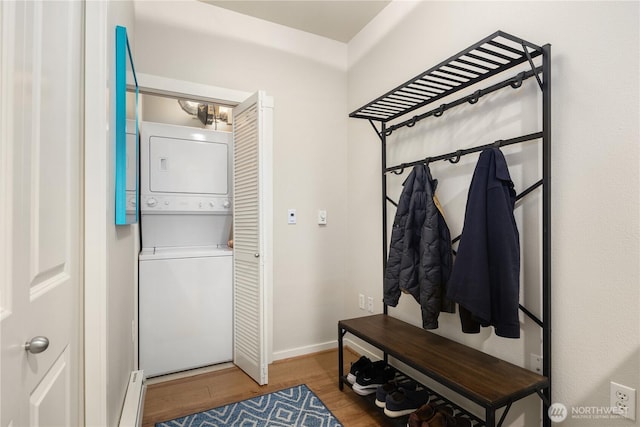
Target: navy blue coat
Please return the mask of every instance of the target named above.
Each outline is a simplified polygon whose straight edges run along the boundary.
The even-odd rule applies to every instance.
[[[481,326],[494,326],[496,335],[509,338],[520,338],[519,311],[519,288],[520,258],[519,235],[513,214],[516,194],[510,176],[504,156],[498,148],[490,148],[481,152],[469,190],[462,235],[448,286],[448,297],[459,304],[463,333],[478,333]]]
[[[452,266],[451,236],[435,194],[438,181],[433,179],[427,166],[419,165],[414,168],[405,181],[394,220],[387,264],[384,279],[384,301],[387,305],[396,306],[402,292],[412,295],[421,306],[423,329],[434,329],[438,327],[438,318],[441,311],[455,312],[455,304],[446,298],[446,286]]]

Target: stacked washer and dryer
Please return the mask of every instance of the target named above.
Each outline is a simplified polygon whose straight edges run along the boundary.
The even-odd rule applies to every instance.
[[[139,365],[147,377],[152,377],[182,371],[232,360],[233,338],[232,250],[227,245],[232,225],[232,133],[147,122],[140,124],[140,201],[142,248],[139,257]]]

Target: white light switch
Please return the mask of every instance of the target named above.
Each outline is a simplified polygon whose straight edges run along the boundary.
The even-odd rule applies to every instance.
[[[327,214],[326,210],[319,210],[318,213],[318,224],[321,225],[326,225],[327,223]]]
[[[295,224],[297,223],[296,210],[297,209],[289,209],[288,212],[288,224]]]

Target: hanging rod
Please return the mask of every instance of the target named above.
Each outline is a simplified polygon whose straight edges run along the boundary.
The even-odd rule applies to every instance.
[[[393,131],[403,127],[413,127],[419,121],[430,116],[439,117],[447,110],[465,103],[475,104],[483,96],[501,89],[505,87],[510,86],[515,89],[519,88],[525,80],[537,75],[542,72],[542,67],[536,67],[534,69],[519,73],[515,76],[483,89],[480,89],[471,94],[451,102],[442,104],[438,107],[422,114],[413,116],[412,118],[388,127],[385,131],[385,136],[390,136]]]
[[[428,157],[420,160],[389,167],[384,170],[385,173],[390,172],[401,174],[405,168],[415,166],[421,164],[427,164],[431,162],[442,160],[449,160],[453,163],[457,163],[462,156],[481,151],[485,149],[494,147],[499,148],[505,146],[542,138],[543,136],[543,132],[538,132],[504,140],[498,140],[492,143],[467,149],[463,149],[453,152],[433,157]],[[398,170],[401,172],[394,172]]]

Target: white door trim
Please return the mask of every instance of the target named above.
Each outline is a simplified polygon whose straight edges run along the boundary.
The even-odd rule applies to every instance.
[[[107,326],[106,322],[108,287],[108,244],[107,233],[109,185],[107,168],[110,154],[108,136],[109,123],[107,114],[108,96],[106,86],[109,76],[109,70],[107,28],[108,2],[85,2],[85,103],[85,107],[84,222],[85,226],[84,247],[84,307],[85,389],[85,426],[107,425],[107,389],[108,385],[107,368]]]
[[[242,102],[252,95],[252,92],[247,92],[179,80],[149,74],[141,73],[136,74],[140,93],[145,93],[175,97],[187,97],[193,100],[199,100],[213,102],[217,102],[234,106]]]

